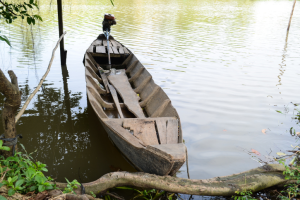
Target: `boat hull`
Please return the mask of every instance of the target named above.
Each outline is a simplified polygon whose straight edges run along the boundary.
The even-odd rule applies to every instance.
[[[121,50],[128,53],[129,55],[112,55],[112,58],[117,57],[118,63],[123,57],[123,62],[113,65],[118,69],[125,70],[129,76],[128,80],[132,85],[134,92],[139,93],[141,98],[140,105],[145,113],[145,118],[141,112],[139,115],[131,116],[120,119],[118,115],[111,115],[109,110],[115,110],[118,106],[118,112],[123,109],[129,108],[124,98],[124,103],[116,104],[116,102],[110,102],[102,98],[108,94],[104,87],[104,77],[99,75],[99,65],[105,67],[105,64],[101,63],[105,57],[104,53],[97,53],[97,49],[104,50],[95,44],[106,44],[99,39],[104,38],[100,35],[97,40],[93,42],[85,55],[84,62],[86,69],[87,96],[90,103],[98,118],[111,140],[129,162],[139,171],[163,176],[168,175],[175,175],[176,173],[185,162],[186,148],[182,141],[182,136],[180,120],[175,108],[171,104],[171,102],[162,89],[153,82],[152,77],[146,69],[141,65],[136,57],[128,50],[123,46],[115,46],[114,51],[119,50],[121,54]],[[123,123],[136,122],[148,124],[153,123],[156,128],[155,139],[157,133],[157,138],[158,142],[146,144],[147,140],[141,141],[144,138],[139,138],[137,133],[133,134],[129,133]],[[165,128],[165,135],[167,126],[173,124],[173,131],[176,130],[175,140],[170,142],[164,141],[159,137],[158,123],[161,123]],[[113,39],[109,41],[113,44],[122,45]],[[113,79],[110,79],[111,84],[114,84]],[[117,84],[115,89],[119,90]],[[99,59],[96,61],[97,55]]]

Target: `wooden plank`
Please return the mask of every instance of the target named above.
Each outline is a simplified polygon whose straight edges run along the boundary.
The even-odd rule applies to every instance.
[[[109,84],[108,81],[107,77],[105,73],[100,73],[99,71],[102,81],[103,79],[103,83],[106,89],[107,93],[109,93],[110,89],[109,91],[108,84]]]
[[[122,47],[122,45],[118,42],[114,40],[110,40],[110,41],[112,45],[112,46],[117,47]]]
[[[103,46],[107,47],[107,40],[103,40]],[[112,46],[111,42],[109,42],[109,46]]]
[[[147,147],[147,149],[150,149],[154,151],[158,154],[164,155],[165,153],[165,156],[170,156],[172,160],[180,160],[183,162],[185,161],[186,157],[186,146],[182,143],[178,143],[180,144],[172,144],[156,145],[152,145]]]
[[[141,108],[138,101],[139,101],[139,97],[137,95],[133,90],[129,82],[124,69],[120,69],[122,70],[118,70],[118,73],[114,74],[111,73],[108,77],[108,78],[110,82],[115,88],[118,92],[122,98],[126,107],[127,107],[129,111],[133,113],[137,118],[145,118],[145,116],[142,109]],[[103,81],[105,80],[102,77]]]
[[[156,122],[156,126],[158,133],[160,141],[160,144],[177,144],[178,142],[178,121],[175,119],[162,118],[158,118],[154,121]]]
[[[123,47],[120,47],[118,50],[120,54],[124,54],[125,53]]]
[[[111,129],[118,133],[118,134],[122,136],[122,138],[126,140],[133,145],[137,147],[142,148],[144,147],[139,139],[135,137],[131,134],[129,132],[116,122],[112,120],[108,120],[104,122],[109,126],[110,130]]]
[[[96,46],[96,53],[104,53],[105,55],[106,51],[106,48],[103,46]]]
[[[133,135],[142,141],[144,145],[148,146],[149,145],[158,145],[158,141],[155,127],[154,120],[142,119],[125,119],[123,123],[123,127],[131,130],[132,132],[133,130]]]
[[[110,45],[109,49],[110,47],[110,54],[114,54],[112,47]]]
[[[114,53],[115,54],[119,54],[118,50],[116,49],[118,48],[113,46],[111,47]]]
[[[91,45],[87,50],[87,52],[93,53],[94,46]]]
[[[162,118],[161,119],[157,119],[155,120],[158,133],[160,141],[160,144],[167,144],[167,134],[166,119]]]
[[[130,54],[130,53],[126,47],[123,47],[125,54]]]
[[[99,39],[95,40],[92,44],[92,45],[97,46],[102,46],[102,40]]]
[[[112,85],[108,84],[108,87],[110,91],[112,96],[117,109],[119,114],[121,118],[124,118],[123,114],[121,110],[120,104],[118,98],[117,93],[115,89]]]
[[[167,132],[167,144],[177,144],[178,142],[178,121],[175,119],[168,119],[166,124]]]

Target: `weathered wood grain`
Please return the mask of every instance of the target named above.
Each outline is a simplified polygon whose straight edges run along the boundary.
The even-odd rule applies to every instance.
[[[94,46],[91,45],[87,50],[87,52],[89,52],[93,53],[94,49]]]
[[[123,47],[119,47],[119,49],[118,50],[120,54],[124,54],[125,53]]]
[[[102,46],[102,44],[103,44],[101,39],[99,39],[95,40],[92,44],[94,46]]]
[[[178,142],[178,121],[175,119],[169,119],[166,121],[167,135],[167,144],[177,144]]]
[[[108,83],[109,85],[108,80],[106,74],[104,73],[99,72],[101,77],[103,81],[103,83],[106,89],[107,93],[109,93]]]
[[[110,91],[112,96],[117,109],[119,114],[121,118],[124,118],[123,114],[121,110],[120,105],[118,98],[117,93],[115,89],[112,85],[108,84],[108,87]]]
[[[106,51],[106,50],[104,46],[96,46],[96,53],[104,53],[105,55]]]
[[[113,46],[111,48],[114,54],[119,54],[119,50],[118,52],[117,47]]]
[[[117,47],[122,47],[122,45],[118,42],[114,40],[110,40],[110,41],[112,45],[112,46]]]
[[[125,119],[123,123],[123,127],[126,128],[131,129],[129,130],[133,131],[133,135],[142,141],[145,146],[152,145],[159,145],[155,127],[154,120],[140,119]]]
[[[139,98],[132,88],[125,73],[125,72],[124,68],[123,70],[118,70],[118,73],[109,75],[108,78],[110,82],[115,88],[118,92],[122,98],[126,107],[127,107],[129,111],[133,113],[136,117],[141,118],[145,118],[145,116],[138,102]],[[102,77],[103,81],[105,80]]]

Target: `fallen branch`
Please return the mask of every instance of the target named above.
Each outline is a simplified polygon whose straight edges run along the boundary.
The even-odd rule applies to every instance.
[[[216,196],[229,196],[234,195],[236,191],[250,190],[254,192],[273,186],[278,185],[285,184],[286,182],[283,172],[286,168],[282,165],[278,164],[270,164],[237,174],[204,180],[197,180],[173,177],[169,176],[161,176],[139,172],[135,173],[123,172],[115,172],[106,174],[97,180],[92,182],[83,184],[88,195],[91,191],[96,194],[118,186],[132,186],[142,188],[164,190],[170,192],[195,195]],[[64,188],[68,185],[65,183],[57,183],[58,188]]]
[[[40,88],[41,87],[43,82],[47,76],[50,70],[54,57],[55,52],[58,47],[59,44],[62,39],[66,33],[67,32],[64,32],[59,39],[55,47],[52,52],[52,56],[48,66],[47,70],[42,78],[39,83],[35,90],[33,91],[26,101],[22,108],[16,116],[15,119],[15,123],[17,122],[22,115],[26,109],[28,105],[34,96]]]

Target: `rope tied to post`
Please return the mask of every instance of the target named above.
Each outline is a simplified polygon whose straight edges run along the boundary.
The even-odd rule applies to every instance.
[[[5,138],[5,136],[3,133],[0,137],[0,140],[2,140],[6,142],[2,144],[4,145],[2,146],[13,146],[13,156],[15,153],[15,146],[17,143],[18,142],[18,138],[22,138],[21,139],[23,138],[22,134],[15,135],[17,136],[14,138]]]

